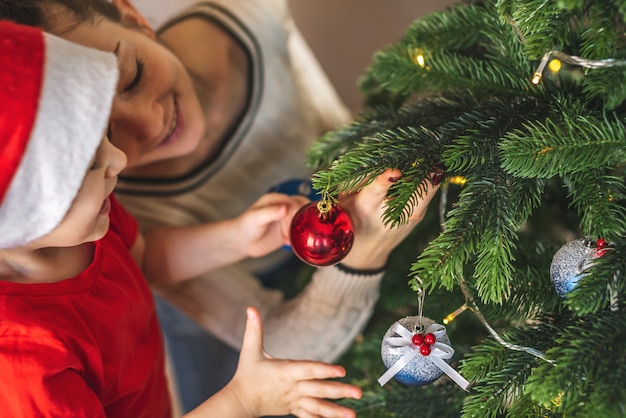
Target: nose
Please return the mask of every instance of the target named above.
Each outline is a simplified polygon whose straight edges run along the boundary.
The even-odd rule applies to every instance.
[[[108,178],[115,177],[126,167],[127,163],[127,159],[126,154],[110,142],[105,140],[107,149],[106,152],[107,158],[106,167],[106,171],[105,176]]]
[[[165,119],[165,112],[163,101],[160,97],[156,97],[148,92],[136,95],[131,99],[116,97],[111,110],[110,123],[111,139],[116,146],[125,151],[143,143],[147,143],[152,141],[162,133]]]

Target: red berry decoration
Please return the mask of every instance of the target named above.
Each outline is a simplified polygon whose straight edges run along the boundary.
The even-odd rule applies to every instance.
[[[432,333],[426,333],[424,337],[424,342],[429,345],[431,346],[435,344],[436,342],[436,336]]]
[[[430,355],[431,351],[431,349],[430,345],[426,344],[424,344],[419,347],[420,351],[420,352],[423,356],[427,356]]]
[[[290,233],[291,246],[296,255],[303,261],[314,266],[326,266],[335,264],[345,257],[351,248],[354,240],[354,231],[351,219],[347,212],[337,205],[332,204],[325,200],[312,202],[300,208],[291,222]]]
[[[427,333],[423,335],[419,333],[414,333],[411,339],[412,344],[418,347],[420,352],[423,356],[429,356],[432,350],[431,348],[437,341],[436,336],[432,333]]]
[[[596,243],[596,255],[599,257],[603,256],[607,251],[608,245],[609,247],[609,242],[602,238],[599,238]]]

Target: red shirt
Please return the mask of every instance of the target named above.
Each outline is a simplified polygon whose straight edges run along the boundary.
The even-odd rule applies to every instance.
[[[94,260],[86,270],[76,277],[56,283],[36,284],[22,284],[0,281],[0,415],[8,417],[74,417],[151,418],[172,416],[164,371],[164,350],[152,296],[144,277],[128,251],[136,239],[138,228],[134,220],[112,197],[111,228],[104,238],[94,244]]]

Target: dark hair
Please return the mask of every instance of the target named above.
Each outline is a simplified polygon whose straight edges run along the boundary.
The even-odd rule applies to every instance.
[[[74,14],[79,22],[94,21],[103,17],[118,22],[121,18],[119,12],[112,4],[105,0],[0,0],[0,19],[9,20],[20,24],[39,27],[46,31],[55,32],[51,18],[51,11],[63,7]]]

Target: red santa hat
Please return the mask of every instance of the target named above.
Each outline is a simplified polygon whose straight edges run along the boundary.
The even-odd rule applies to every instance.
[[[113,54],[77,45],[43,32],[39,29],[0,20],[0,249],[21,246],[50,232],[62,221],[78,191],[107,126],[118,77],[117,60]]]

